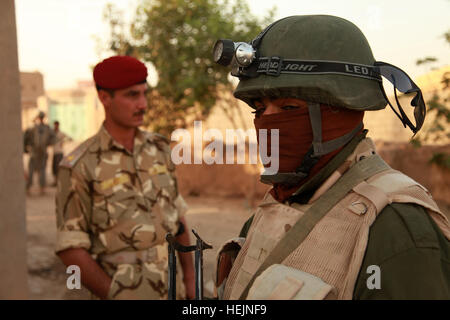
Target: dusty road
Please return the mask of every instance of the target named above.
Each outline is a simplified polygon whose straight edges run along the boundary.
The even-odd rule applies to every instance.
[[[54,254],[54,245],[56,233],[55,200],[54,202],[55,188],[48,188],[46,195],[40,197],[38,187],[32,187],[31,194],[26,200],[28,240],[27,238],[29,281],[30,299],[89,299],[89,294],[86,289],[76,290],[69,290],[66,286],[67,275],[65,267]],[[212,289],[213,263],[217,249],[225,241],[238,234],[242,225],[252,213],[244,198],[219,198],[185,197],[190,208],[186,216],[189,227],[195,229],[203,239],[213,245],[213,249],[204,251],[204,272],[205,296],[209,296]],[[192,244],[194,242],[193,235],[191,235]]]

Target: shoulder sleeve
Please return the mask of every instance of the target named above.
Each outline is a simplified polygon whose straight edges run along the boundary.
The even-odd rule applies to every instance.
[[[63,159],[60,163],[60,167],[71,168],[73,168],[81,158],[88,150],[89,148],[95,141],[96,136],[94,136],[87,140],[81,144],[70,153],[66,156]]]
[[[170,152],[170,140],[166,137],[165,136],[158,133],[151,132],[147,132],[149,142],[154,143],[160,151],[169,152]]]
[[[354,299],[450,299],[450,261],[448,257],[450,250],[449,243],[422,207],[410,204],[392,204],[382,211],[370,230],[368,245],[361,269],[354,290]],[[374,285],[379,281],[379,287]]]
[[[439,299],[446,300],[450,299],[449,286],[450,280],[449,275],[449,270],[450,266],[448,261],[442,261],[439,256],[439,252],[431,249],[421,248],[419,249],[411,249],[395,256],[379,265],[380,287],[375,289],[372,284],[377,281],[375,277],[377,272],[367,268],[361,269],[360,274],[355,291],[355,299],[399,299],[403,300],[418,299]]]
[[[91,245],[89,234],[88,223],[91,212],[91,203],[89,187],[87,182],[79,171],[72,168],[61,167],[58,174],[58,179],[56,199],[57,233],[56,252],[71,248],[82,248],[89,249]]]

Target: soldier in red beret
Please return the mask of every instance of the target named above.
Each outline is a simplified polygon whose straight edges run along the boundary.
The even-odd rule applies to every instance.
[[[142,62],[130,56],[113,56],[96,65],[93,74],[99,98],[105,109],[105,120],[98,133],[83,143],[61,161],[59,172],[56,201],[57,227],[57,253],[65,265],[76,265],[80,268],[81,282],[97,297],[103,299],[167,299],[168,264],[166,233],[176,234],[178,242],[187,246],[190,241],[184,216],[187,206],[178,191],[174,171],[175,167],[171,160],[169,141],[161,135],[140,130],[147,107],[147,69]],[[191,253],[180,253],[181,267],[177,273],[178,299],[194,297],[194,273]]]

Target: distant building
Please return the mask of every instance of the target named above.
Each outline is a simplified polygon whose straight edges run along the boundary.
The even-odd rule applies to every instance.
[[[33,122],[37,115],[40,103],[45,95],[45,92],[43,76],[40,72],[36,71],[37,72],[20,72],[21,96],[22,122],[22,129],[24,130],[29,127],[33,125]],[[41,110],[45,112],[47,110],[42,110],[45,108],[41,108]]]
[[[60,122],[60,129],[76,141],[83,141],[96,133],[99,129],[104,119],[104,114],[103,107],[97,97],[97,92],[95,86],[92,81],[79,81],[77,88],[69,89],[49,90],[47,93],[48,115],[49,124],[57,120]]]
[[[34,122],[40,110],[46,113],[48,124],[53,128],[53,121],[60,121],[60,129],[76,141],[83,141],[97,132],[104,119],[104,115],[103,108],[98,100],[95,86],[92,81],[79,81],[76,88],[70,89],[51,90],[45,91],[43,75],[37,72],[20,72],[21,90],[22,128],[24,130],[34,125]]]

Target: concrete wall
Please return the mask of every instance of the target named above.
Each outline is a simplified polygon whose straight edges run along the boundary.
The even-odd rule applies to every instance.
[[[25,187],[22,160],[22,143],[20,91],[20,84],[18,64],[17,45],[14,0],[2,0],[0,4],[0,111],[0,144],[2,148],[0,155],[0,279],[0,299],[25,299],[28,294],[26,258],[25,193]]]

